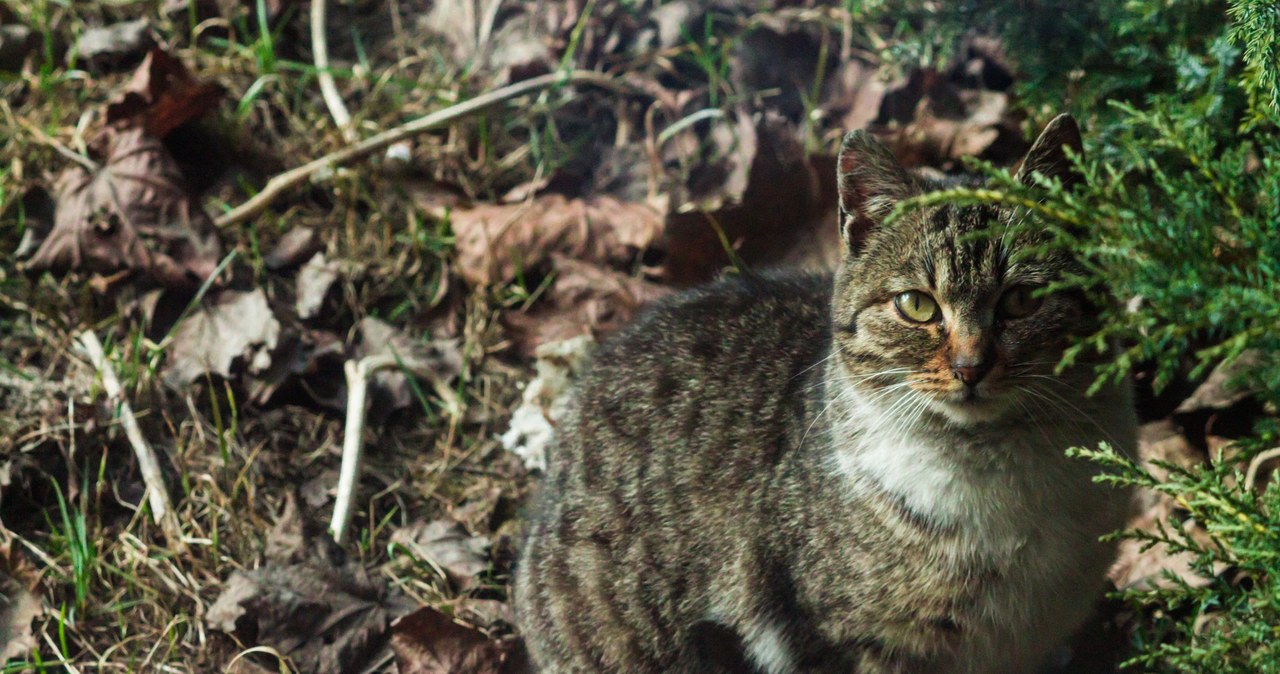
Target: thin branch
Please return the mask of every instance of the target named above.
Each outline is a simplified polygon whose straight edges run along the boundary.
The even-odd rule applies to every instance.
[[[347,109],[338,90],[330,68],[328,54],[326,26],[327,0],[311,0],[311,26],[312,50],[322,96],[336,125],[348,143],[355,143],[359,138],[352,124],[351,115]]]
[[[153,518],[160,526],[169,544],[176,550],[185,549],[180,526],[172,506],[157,456],[143,435],[114,370],[105,356],[101,342],[93,331],[83,331],[76,340],[77,346],[101,375],[102,382],[109,399],[115,403],[125,434],[137,457]]]
[[[1250,491],[1253,489],[1257,475],[1262,464],[1267,461],[1280,456],[1280,447],[1276,447],[1262,452],[1253,458],[1247,470],[1244,486],[1246,491]]]
[[[590,85],[619,90],[625,85],[602,73],[587,71],[572,71],[567,73],[551,73],[494,90],[416,119],[398,127],[391,129],[282,173],[269,180],[262,190],[244,203],[218,217],[215,222],[218,227],[224,227],[247,220],[266,210],[270,203],[284,192],[300,185],[322,170],[352,162],[370,155],[395,143],[420,133],[439,128],[513,98],[557,85]]]
[[[394,355],[382,354],[345,362],[344,369],[348,392],[341,464],[334,509],[330,529],[331,534],[337,543],[343,544],[354,510],[353,504],[363,456],[367,396],[370,378],[378,370],[397,366],[398,362]]]

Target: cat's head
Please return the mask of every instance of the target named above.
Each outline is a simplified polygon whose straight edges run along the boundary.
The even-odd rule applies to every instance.
[[[960,425],[982,423],[1025,415],[1041,406],[1043,398],[1063,395],[1062,386],[1077,387],[1082,384],[1056,378],[1052,372],[1071,336],[1085,328],[1090,315],[1083,297],[1069,293],[1042,295],[1036,291],[1076,266],[1068,254],[1023,255],[1041,239],[1034,229],[1007,226],[1025,217],[1025,211],[989,206],[940,206],[917,210],[886,225],[885,219],[897,203],[928,190],[933,185],[903,169],[889,150],[864,131],[846,135],[838,161],[841,236],[846,249],[837,278],[833,308],[835,356],[850,384],[868,400],[897,405],[901,413],[929,409]],[[1079,129],[1071,116],[1061,115],[1050,123],[1023,160],[1019,178],[1030,185],[1033,172],[1070,182],[1077,179],[1064,147],[1081,152]]]

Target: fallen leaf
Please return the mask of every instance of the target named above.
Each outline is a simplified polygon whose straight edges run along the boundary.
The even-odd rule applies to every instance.
[[[163,139],[170,131],[204,114],[213,108],[223,94],[222,88],[214,83],[197,80],[181,63],[162,49],[151,50],[135,72],[131,81],[106,107],[105,122],[110,125],[139,126],[150,136]]]
[[[115,130],[109,127],[105,132],[106,164],[93,174],[78,165],[64,172],[56,184],[57,204],[53,228],[25,266],[31,271],[84,271],[108,276],[126,271],[143,273],[164,287],[194,289],[214,272],[223,254],[213,222],[184,189],[181,173],[161,142],[138,128]]]
[[[102,26],[90,27],[81,34],[72,54],[68,54],[68,62],[76,56],[91,63],[106,67],[114,66],[141,54],[153,45],[149,23],[145,18]]]
[[[527,657],[521,643],[516,639],[493,640],[477,630],[457,623],[442,613],[430,607],[424,607],[397,620],[392,627],[391,645],[396,657],[399,674],[512,674],[528,671]]]
[[[478,576],[490,568],[489,554],[490,542],[485,536],[473,536],[458,523],[450,520],[436,520],[431,522],[418,522],[397,530],[392,536],[391,541],[404,547],[413,557],[430,564],[441,570],[451,582],[462,590],[473,586]]]
[[[358,671],[372,661],[383,646],[392,620],[411,608],[403,602],[392,599],[384,589],[372,583],[363,568],[349,565],[339,568],[316,562],[279,566],[269,565],[248,571],[234,571],[220,595],[206,613],[206,622],[211,628],[234,634],[242,643],[268,645],[291,659],[299,671],[317,674],[339,674]]]
[[[669,215],[662,238],[654,247],[666,256],[652,273],[660,280],[673,285],[689,285],[710,280],[732,262],[725,244],[751,269],[785,266],[822,270],[833,268],[841,253],[836,218],[835,167],[833,157],[808,156],[789,122],[775,116],[766,116],[752,129],[754,152],[746,173],[747,185],[735,202],[729,202],[710,211],[701,203]]]
[[[450,220],[456,239],[457,267],[464,279],[475,286],[513,282],[520,270],[531,270],[547,264],[554,253],[609,266],[625,267],[637,260],[643,251],[659,237],[663,229],[663,217],[657,210],[647,204],[623,202],[608,196],[573,199],[552,193],[522,203],[478,205],[469,209],[452,211]]]
[[[277,399],[282,390],[294,392],[320,407],[341,412],[345,407],[346,392],[342,366],[348,356],[341,338],[334,333],[322,330],[283,330],[272,353],[270,366],[264,371],[248,373],[247,387],[250,399],[257,405],[265,405]]]
[[[298,226],[293,228],[282,237],[273,248],[263,259],[264,266],[271,271],[283,271],[301,264],[310,259],[322,249],[323,245],[314,229],[309,227]]]
[[[0,547],[0,662],[8,662],[12,659],[24,659],[37,644],[30,623],[44,612],[43,604],[37,593],[40,578],[33,565],[12,547],[12,537],[6,536]]]
[[[1188,414],[1200,411],[1218,411],[1227,409],[1249,397],[1254,392],[1247,386],[1240,385],[1250,371],[1255,371],[1262,363],[1263,355],[1254,349],[1241,354],[1236,359],[1218,364],[1202,384],[1174,410],[1177,414]]]
[[[1120,542],[1116,561],[1108,572],[1108,576],[1118,589],[1143,588],[1171,588],[1176,586],[1175,577],[1193,587],[1203,587],[1213,580],[1202,575],[1192,567],[1197,556],[1190,552],[1173,551],[1164,543],[1148,544],[1150,542],[1126,538]],[[1177,506],[1168,495],[1145,492],[1142,496],[1149,505],[1126,528],[1156,533],[1161,525],[1176,535],[1195,540],[1202,545],[1212,547],[1214,543],[1204,528],[1192,520],[1180,525],[1175,517]],[[1219,574],[1229,568],[1225,563],[1215,562],[1214,573]]]
[[[546,450],[553,438],[555,426],[567,412],[573,385],[584,369],[597,343],[589,334],[561,341],[544,344],[536,350],[535,375],[525,387],[521,404],[513,411],[508,429],[501,437],[503,448],[519,456],[527,470],[541,472],[546,471]]]
[[[650,282],[641,278],[555,254],[552,264],[554,279],[542,298],[526,311],[511,312],[504,316],[504,322],[513,333],[519,353],[531,357],[539,345],[586,334],[599,338],[625,326],[642,307],[672,291],[669,287]]]
[[[339,277],[337,267],[327,262],[323,253],[317,253],[299,270],[296,280],[295,308],[300,319],[307,320],[318,315],[330,290]]]
[[[260,288],[250,291],[222,291],[204,303],[183,320],[173,335],[164,376],[172,386],[181,387],[205,377],[205,373],[230,379],[241,369],[251,373],[264,373],[272,362],[272,353],[280,337],[281,325],[270,308],[264,291]]]

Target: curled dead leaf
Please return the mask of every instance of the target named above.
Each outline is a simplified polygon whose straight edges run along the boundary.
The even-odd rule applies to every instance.
[[[165,378],[172,386],[180,387],[201,379],[206,373],[230,379],[242,368],[250,372],[264,373],[272,363],[272,354],[280,337],[281,326],[269,305],[264,291],[259,288],[252,291],[223,291],[205,302],[182,321],[174,333],[168,353]]]
[[[81,271],[104,275],[132,272],[144,274],[166,288],[194,289],[215,271],[223,252],[212,221],[185,189],[179,168],[160,142],[137,127],[118,131],[109,127],[105,132],[106,164],[93,173],[78,165],[64,172],[56,184],[57,204],[53,229],[40,245],[25,267],[31,271]]]
[[[222,88],[216,84],[198,80],[176,59],[159,48],[151,50],[135,72],[131,81],[107,106],[105,120],[108,125],[139,126],[150,136],[163,139],[173,129],[206,113],[216,104],[223,94]]]
[[[0,662],[23,658],[37,645],[30,623],[44,612],[44,606],[37,592],[40,577],[34,566],[23,557],[21,552],[14,550],[11,538],[7,538],[0,546]]]
[[[481,205],[451,213],[451,224],[456,235],[457,268],[465,280],[478,286],[514,281],[518,272],[546,265],[554,253],[610,266],[626,266],[638,259],[643,251],[661,235],[663,228],[663,217],[657,210],[646,204],[625,202],[606,196],[583,199],[571,199],[552,193],[522,203]]]
[[[458,523],[450,520],[436,520],[431,522],[418,522],[398,530],[391,537],[392,542],[401,545],[414,557],[436,567],[445,574],[450,582],[463,589],[471,587],[479,576],[490,568],[489,552],[491,544],[488,538],[483,536],[473,536]]]
[[[560,255],[554,255],[552,265],[554,279],[542,298],[527,311],[509,312],[503,320],[513,334],[519,353],[532,357],[539,345],[586,334],[600,337],[622,328],[645,305],[671,292],[671,288],[637,277]]]
[[[424,607],[397,620],[392,627],[391,644],[400,674],[524,674],[530,670],[523,644],[517,639],[494,640],[477,630],[457,623],[436,609]]]

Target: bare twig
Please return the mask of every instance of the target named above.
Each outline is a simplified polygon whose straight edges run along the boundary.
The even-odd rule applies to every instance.
[[[1253,458],[1247,470],[1244,486],[1246,491],[1250,491],[1253,489],[1260,466],[1265,462],[1280,456],[1280,447],[1276,447],[1262,452]]]
[[[105,356],[102,345],[94,332],[88,330],[81,333],[76,340],[77,345],[101,376],[103,386],[110,400],[114,402],[126,436],[136,455],[147,492],[147,496],[154,520],[159,524],[169,544],[176,550],[185,549],[180,526],[170,501],[166,486],[156,454],[143,435],[130,405],[125,396],[115,371]]]
[[[344,368],[348,392],[341,465],[333,515],[331,522],[330,531],[336,542],[343,544],[353,513],[353,502],[363,456],[367,395],[370,377],[378,370],[398,366],[396,356],[389,354],[380,354],[346,362]]]
[[[557,85],[591,85],[616,89],[625,86],[606,74],[588,71],[573,71],[566,73],[551,73],[494,90],[411,121],[398,127],[391,129],[282,173],[269,180],[262,190],[247,201],[217,218],[216,226],[223,227],[245,221],[264,211],[272,201],[286,191],[304,183],[313,175],[324,169],[349,163],[372,154],[395,143],[420,133],[442,127],[457,120],[484,110],[510,99]]]
[[[338,91],[329,64],[326,27],[327,0],[311,0],[311,26],[312,50],[322,96],[338,128],[347,142],[352,143],[358,141],[358,135],[352,124],[351,116]]]

